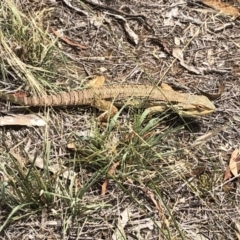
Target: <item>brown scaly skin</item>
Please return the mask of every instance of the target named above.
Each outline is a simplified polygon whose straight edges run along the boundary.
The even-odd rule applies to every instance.
[[[162,106],[163,111],[171,108],[183,117],[196,117],[206,115],[215,111],[215,106],[207,97],[200,95],[192,95],[175,91],[169,87],[168,88],[156,87],[148,85],[114,85],[112,86],[102,86],[104,87],[86,89],[64,93],[39,97],[20,97],[8,94],[0,93],[0,99],[6,100],[19,105],[26,106],[72,106],[76,105],[80,106],[87,105],[98,107],[94,102],[96,102],[100,99],[111,101],[115,106],[124,106],[129,99],[137,100],[137,107],[145,108],[157,106]],[[126,104],[132,106],[134,104]]]

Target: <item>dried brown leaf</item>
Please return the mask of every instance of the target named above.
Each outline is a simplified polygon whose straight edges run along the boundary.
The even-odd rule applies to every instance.
[[[229,167],[231,172],[234,176],[237,176],[240,169],[240,153],[238,149],[235,149],[232,153],[231,158],[229,163]]]
[[[228,126],[228,124],[225,124],[227,125],[218,128],[213,131],[211,131],[199,137],[195,140],[191,146],[194,147],[204,143],[214,136],[215,136],[220,132],[227,128]]]
[[[51,27],[51,31],[60,39],[64,42],[70,45],[71,46],[77,47],[81,49],[88,49],[88,47],[82,45],[77,43],[75,43],[65,37],[61,36],[57,31],[52,28]]]
[[[25,115],[23,114],[20,114],[16,115],[12,115],[4,116],[0,118],[0,126],[7,126],[11,125],[22,126],[45,126],[46,124],[46,122],[41,118],[34,114],[29,114]]]
[[[190,72],[192,72],[198,75],[201,74],[202,74],[202,69],[189,65],[184,62],[183,53],[183,52],[180,48],[176,47],[174,49],[173,47],[172,54],[172,55],[180,61],[181,66],[182,66]]]
[[[230,15],[234,17],[238,17],[239,15],[239,10],[236,8],[232,6],[227,3],[225,3],[219,0],[201,0],[202,3],[206,5],[215,9],[216,10],[221,11],[219,12],[227,15]]]
[[[159,216],[162,217],[163,217],[164,213],[164,210],[161,205],[160,202],[155,199],[155,197],[154,193],[149,190],[145,190],[146,192],[147,193],[154,204],[158,211]]]
[[[71,1],[65,0],[62,1],[70,8],[75,10],[73,11],[77,11],[75,12],[82,14],[86,16],[89,16],[88,12],[84,11],[79,8],[73,6],[70,2]]]
[[[139,38],[137,34],[132,30],[127,22],[124,22],[123,26],[124,26],[125,31],[128,36],[129,40],[132,42],[136,45],[138,44],[139,40]]]
[[[224,182],[230,179],[232,176],[229,166],[228,165],[225,171],[223,182],[224,180]]]
[[[108,172],[108,175],[111,176],[115,173],[117,167],[120,163],[121,162],[117,162],[113,164],[110,168]],[[106,193],[107,186],[109,182],[109,179],[106,179],[102,185],[101,191],[101,195],[104,196]]]
[[[58,164],[54,164],[50,166],[48,166],[48,169],[51,173],[56,174],[66,179],[71,179],[69,178],[74,177],[78,174],[77,173],[70,169],[62,165]],[[34,156],[30,156],[30,160],[33,161],[34,161],[34,166],[35,166],[41,169],[44,169],[44,164],[45,166],[44,159],[41,157],[36,157],[36,160]]]

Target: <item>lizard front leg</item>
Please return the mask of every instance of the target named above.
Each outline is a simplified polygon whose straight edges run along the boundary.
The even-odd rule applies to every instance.
[[[161,105],[163,106],[153,106],[146,108],[143,114],[143,115],[147,116],[152,115],[152,114],[166,111],[168,109],[167,106]]]

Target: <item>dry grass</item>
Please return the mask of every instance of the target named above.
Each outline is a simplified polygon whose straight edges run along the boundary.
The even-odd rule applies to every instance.
[[[217,14],[199,3],[181,3],[172,0],[168,3],[149,1],[145,3],[138,1],[101,1],[110,8],[95,7],[87,1],[80,2],[72,1],[72,5],[80,9],[74,9],[57,1],[42,1],[34,4],[28,0],[20,2],[11,0],[2,3],[0,9],[0,30],[1,88],[10,91],[21,89],[29,91],[33,96],[79,88],[89,79],[97,75],[105,75],[108,84],[119,83],[142,83],[155,84],[163,81],[170,84],[179,91],[196,93],[197,87],[209,92],[215,90],[219,80],[224,80],[226,88],[220,99],[216,100],[217,111],[212,115],[197,119],[181,119],[177,116],[160,114],[147,119],[142,110],[124,109],[103,127],[98,125],[95,119],[98,113],[95,109],[85,108],[38,109],[48,120],[47,126],[43,128],[12,127],[0,127],[0,164],[1,184],[0,203],[1,239],[202,239],[236,239],[239,225],[239,209],[238,178],[224,185],[223,177],[231,152],[239,146],[240,118],[240,83],[238,78],[239,62],[239,21]],[[205,68],[205,73],[197,74],[184,68],[170,55],[174,46],[184,49],[184,57],[185,63],[197,69]],[[70,46],[59,39],[51,32],[51,27],[56,30],[62,30],[65,36],[73,42],[89,47],[85,50]],[[136,46],[126,33],[126,22],[140,39]],[[109,181],[105,196],[101,195],[102,184],[107,178]],[[214,134],[200,142],[195,141],[209,132]],[[110,174],[109,170],[115,163],[119,164],[114,174]],[[2,102],[1,109],[4,110],[8,107]],[[119,14],[125,18],[125,22],[119,18]]]

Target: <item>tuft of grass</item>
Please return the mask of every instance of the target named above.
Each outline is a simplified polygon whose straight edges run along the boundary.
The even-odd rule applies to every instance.
[[[87,216],[99,210],[111,206],[107,203],[97,203],[93,200],[90,200],[87,205],[83,199],[90,188],[100,180],[106,171],[103,169],[99,169],[83,186],[79,184],[78,176],[69,176],[67,179],[63,177],[63,171],[60,170],[55,173],[52,172],[51,167],[51,162],[49,158],[50,154],[50,146],[47,140],[44,144],[44,150],[42,155],[44,156],[44,164],[42,169],[36,168],[37,154],[31,161],[29,156],[21,156],[26,151],[21,147],[21,155],[16,153],[15,150],[6,150],[4,157],[6,161],[0,163],[0,169],[2,177],[0,197],[1,207],[10,212],[4,223],[0,228],[0,232],[9,224],[40,213],[46,209],[51,209],[51,211],[64,213],[66,218],[71,218]],[[57,165],[61,166],[61,162]],[[61,218],[60,214],[57,218]]]
[[[167,160],[176,158],[183,150],[181,146],[177,147],[178,143],[173,140],[172,145],[165,145],[167,139],[177,132],[182,127],[168,128],[159,133],[159,127],[168,116],[164,115],[154,117],[149,120],[145,112],[141,114],[135,114],[132,116],[135,120],[125,122],[125,124],[119,123],[119,115],[117,114],[114,118],[109,120],[108,125],[103,128],[95,124],[90,133],[86,136],[72,135],[70,141],[74,149],[73,157],[72,161],[74,165],[84,169],[90,169],[95,172],[102,172],[99,180],[110,177],[112,185],[119,187],[123,192],[127,196],[144,212],[155,222],[155,219],[147,213],[147,209],[136,197],[135,193],[131,192],[129,188],[135,188],[143,192],[150,192],[164,203],[163,195],[166,187],[171,186],[174,181],[178,179],[184,180],[183,174],[188,171],[186,162],[182,165]],[[171,239],[171,233],[167,224],[163,228],[159,228],[157,223],[155,223],[157,228],[161,231],[165,239]],[[169,218],[171,218],[182,239],[184,239],[183,235],[174,216],[171,214],[171,210],[164,204],[169,213]],[[116,162],[120,163],[114,175],[108,175],[108,171]],[[87,189],[88,182],[85,187]]]
[[[94,124],[90,132],[87,136],[81,137],[76,134],[72,134],[71,139],[75,146],[75,150],[72,154],[72,160],[66,159],[64,163],[80,174],[66,180],[62,176],[62,170],[52,174],[51,169],[50,151],[51,147],[48,141],[48,135],[46,133],[43,152],[44,164],[44,168],[40,169],[35,166],[37,154],[30,163],[27,156],[18,155],[13,151],[6,151],[5,157],[9,164],[0,164],[0,170],[4,175],[5,180],[1,184],[1,201],[4,207],[11,211],[2,228],[11,222],[24,218],[42,211],[46,208],[50,209],[54,212],[60,212],[64,213],[64,218],[70,219],[88,218],[93,214],[98,212],[105,208],[111,208],[113,204],[106,202],[97,202],[93,199],[89,200],[88,196],[90,192],[98,186],[98,191],[100,191],[100,183],[107,178],[111,178],[111,185],[115,183],[128,196],[139,205],[142,210],[147,213],[147,209],[136,198],[128,189],[129,185],[139,186],[142,192],[148,189],[158,196],[162,194],[165,185],[171,175],[177,177],[176,172],[171,172],[169,166],[172,165],[165,161],[167,156],[172,156],[177,153],[180,149],[173,149],[160,143],[180,129],[172,127],[159,133],[159,126],[168,116],[163,116],[146,119],[145,113],[141,114],[134,114],[134,122],[128,121],[123,124],[118,124],[121,119],[115,118],[109,120],[108,126],[104,127]],[[108,172],[111,166],[117,162],[121,163],[114,176],[109,176]],[[91,172],[91,176],[86,175],[86,169]],[[160,166],[162,166],[160,171],[155,170]],[[20,153],[24,154],[24,149],[21,149]],[[161,229],[161,230],[165,236],[165,230]],[[153,216],[149,216],[154,221]],[[86,197],[89,201],[86,203]]]
[[[29,11],[26,15],[20,5],[10,0],[1,4],[0,12],[1,12],[0,22],[4,22],[0,27],[1,64],[2,76],[6,85],[10,79],[11,84],[21,82],[25,82],[26,86],[32,91],[33,95],[41,95],[45,94],[45,88],[52,89],[56,89],[57,87],[54,83],[57,78],[63,78],[62,71],[67,69],[66,65],[70,62],[66,58],[56,46],[57,39],[52,37],[51,36],[48,24],[43,20],[50,16],[53,9],[49,8],[35,11],[33,16]]]

